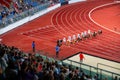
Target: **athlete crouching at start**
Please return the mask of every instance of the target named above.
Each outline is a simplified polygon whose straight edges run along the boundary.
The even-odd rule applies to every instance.
[[[75,44],[76,42],[76,35],[73,35],[72,38],[72,44]]]
[[[80,34],[77,34],[77,42],[81,41],[82,39]]]
[[[92,33],[92,37],[96,37],[97,36],[97,32],[96,31]]]
[[[57,44],[60,48],[62,45],[62,41],[64,41],[60,39],[58,41],[57,39]]]
[[[99,35],[102,34],[102,30],[98,30],[98,33]]]
[[[67,42],[67,46],[70,46],[71,42],[72,44],[72,40],[71,36],[68,36]]]
[[[87,38],[90,38],[91,36],[91,31],[89,30],[87,31],[88,35],[87,33]]]
[[[65,36],[63,39],[63,44],[66,45],[66,41],[67,43]]]

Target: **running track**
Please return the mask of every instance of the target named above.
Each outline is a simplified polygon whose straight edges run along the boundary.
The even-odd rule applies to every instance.
[[[2,40],[3,38],[3,43],[4,43],[10,46],[15,46],[26,52],[31,52],[31,42],[34,40],[36,43],[36,47],[39,53],[41,50],[41,54],[47,55],[48,56],[55,57],[55,50],[56,40],[58,39],[62,39],[63,37],[67,37],[70,35],[77,34],[89,29],[92,31],[96,31],[100,29],[104,30],[103,31],[103,34],[91,39],[85,40],[83,41],[70,46],[70,47],[63,45],[60,52],[59,59],[64,59],[80,51],[85,52],[92,55],[101,57],[107,59],[115,61],[120,62],[120,34],[108,29],[104,28],[99,25],[95,24],[90,18],[89,16],[89,12],[94,8],[101,5],[112,2],[112,0],[101,0],[97,1],[92,1],[77,3],[69,5],[63,6],[62,7],[47,14],[43,16],[25,24],[21,26],[2,35],[1,36]],[[94,13],[91,13],[95,20],[97,20],[97,18],[95,17]],[[97,12],[95,13],[96,15],[97,13]]]

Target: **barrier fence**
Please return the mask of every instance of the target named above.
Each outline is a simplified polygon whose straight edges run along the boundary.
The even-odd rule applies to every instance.
[[[96,74],[99,75],[99,79],[102,80],[106,78],[109,80],[114,80],[114,79],[116,76],[120,78],[120,74],[113,72],[109,71],[96,67],[86,64],[75,61],[67,59],[63,61],[63,65],[64,63],[67,64],[71,65],[75,67],[79,67],[80,71],[81,69],[86,73],[88,74],[86,75],[90,75],[92,77],[96,75]]]

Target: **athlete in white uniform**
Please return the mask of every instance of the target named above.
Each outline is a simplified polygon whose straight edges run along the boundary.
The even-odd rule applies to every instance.
[[[91,31],[89,29],[88,32],[89,36],[91,33]]]
[[[69,41],[71,44],[72,40],[72,37],[70,36],[68,36]]]
[[[66,46],[66,38],[64,36],[63,41],[63,42]]]
[[[77,34],[77,41],[80,41],[81,39],[81,38],[80,34]]]
[[[73,35],[72,38],[72,43],[74,44],[76,41],[76,35]]]
[[[84,31],[84,38],[87,38],[87,31]]]
[[[88,37],[89,39],[91,35],[91,31],[89,30],[88,30]]]
[[[68,36],[67,43],[67,45],[70,45],[72,41],[72,40],[71,36]]]
[[[83,38],[85,37],[84,32],[81,32],[82,39]]]

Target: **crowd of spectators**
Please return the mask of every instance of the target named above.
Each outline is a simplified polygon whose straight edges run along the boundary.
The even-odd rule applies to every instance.
[[[29,53],[30,54],[24,54],[24,52],[17,48],[13,46],[11,47],[4,44],[0,44],[0,80],[99,80],[99,76],[97,75],[95,75],[92,77],[86,73],[82,70],[80,70],[77,66],[76,68],[72,68],[72,66],[67,66],[63,64],[60,63],[62,62],[54,61],[50,61],[49,58],[43,59],[43,57],[39,55],[39,56],[34,55]],[[5,24],[5,23],[7,19],[11,19],[11,22],[13,17],[25,11],[33,8],[39,5],[49,2],[53,5],[59,2],[59,0],[24,0],[16,0],[15,2],[11,2],[9,8],[1,4],[0,5],[0,24],[1,22]],[[116,78],[115,80],[117,80]]]
[[[51,5],[53,5],[59,2],[59,0],[15,0],[13,1],[12,1],[8,4],[11,6],[8,7],[0,3],[0,25],[2,26],[6,26],[4,25],[9,24],[15,22],[13,21],[13,17],[15,17],[19,15],[23,12],[27,11],[31,9],[33,9],[38,6],[43,5],[47,3],[49,3],[48,7]]]
[[[5,44],[0,44],[0,80],[100,80],[98,75],[97,74],[93,76],[93,77],[87,74],[81,69],[80,69],[77,67],[73,68],[73,66],[69,65],[62,64],[62,62],[55,60],[49,60],[49,58],[45,58],[45,60],[41,55],[29,54],[31,53],[27,54],[23,53],[20,49],[16,48],[13,45],[12,47],[4,45]]]

